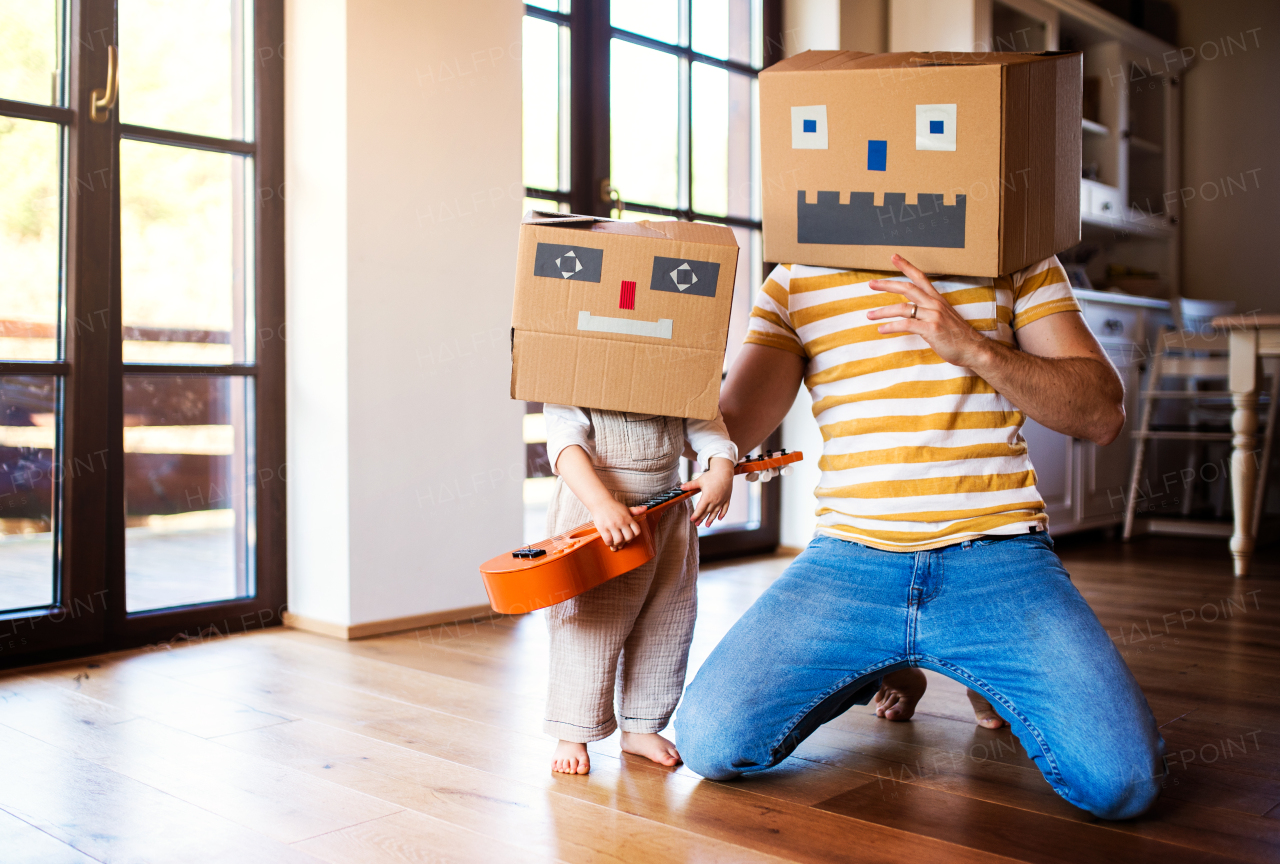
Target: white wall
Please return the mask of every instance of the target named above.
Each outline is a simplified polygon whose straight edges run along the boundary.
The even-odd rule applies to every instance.
[[[831,50],[840,48],[840,0],[783,0],[783,42],[785,55],[790,56],[809,50]]]
[[[1280,101],[1280,5],[1273,0],[1234,0],[1230,3],[1213,3],[1202,0],[1173,0],[1179,15],[1179,47],[1196,59],[1183,77],[1182,197],[1187,200],[1182,216],[1182,295],[1193,298],[1236,301],[1238,311],[1280,312],[1280,291],[1273,276],[1272,256],[1277,230],[1275,185],[1280,181],[1280,112],[1275,108]]]
[[[288,129],[290,249],[290,604],[292,612],[340,624],[357,624],[484,604],[485,594],[476,569],[483,559],[521,543],[523,459],[520,403],[509,401],[509,332],[516,235],[521,209],[521,4],[512,0],[365,0],[345,7],[345,44],[334,55],[291,44],[293,89],[332,85],[336,68],[345,81],[345,116],[319,107]],[[345,170],[320,177],[303,170],[324,137],[345,138]],[[340,0],[291,0],[286,12],[293,38],[309,38],[312,18]],[[338,586],[346,569],[346,609],[338,615],[325,587],[325,603],[310,603],[321,586]],[[310,551],[330,549],[332,535],[347,536],[345,562]],[[331,266],[299,262],[309,249],[332,247]],[[301,210],[306,201],[344,217],[339,226]],[[328,395],[346,408],[316,408],[306,394]],[[323,366],[305,346],[323,343],[332,355]],[[299,335],[310,321],[344,323]],[[341,490],[328,481],[334,473],[346,476]],[[308,188],[294,190],[293,175]]]
[[[334,623],[349,624],[350,564],[347,510],[349,469],[345,455],[348,449],[347,252],[347,140],[345,134],[347,110],[346,0],[290,0],[286,4],[286,254],[288,518],[289,603],[294,612]]]
[[[888,25],[888,50],[893,52],[912,51],[974,51],[979,40],[975,31],[975,0],[889,0]]]

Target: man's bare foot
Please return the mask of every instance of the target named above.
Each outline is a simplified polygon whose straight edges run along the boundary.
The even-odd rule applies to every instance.
[[[623,731],[621,735],[621,749],[625,752],[644,757],[658,764],[671,767],[680,764],[682,760],[674,744],[656,733],[631,733]]]
[[[553,757],[552,767],[554,772],[570,774],[588,774],[590,770],[590,762],[588,752],[585,744],[560,740],[557,745]]]
[[[974,710],[978,725],[988,729],[997,729],[1007,725],[1005,720],[999,716],[990,703],[984,696],[969,688],[967,695]]]
[[[884,675],[882,685],[875,697],[877,716],[894,721],[907,721],[913,716],[916,705],[925,692],[927,685],[927,678],[919,668],[907,668]]]

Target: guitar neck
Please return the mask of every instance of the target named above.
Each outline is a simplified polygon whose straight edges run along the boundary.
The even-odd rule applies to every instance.
[[[777,469],[802,459],[802,453],[789,453],[785,449],[755,456],[749,456],[737,463],[734,468],[734,475],[758,473]],[[656,513],[670,505],[696,494],[698,490],[683,490],[678,487],[672,490],[655,496],[642,504],[647,507],[647,512]]]

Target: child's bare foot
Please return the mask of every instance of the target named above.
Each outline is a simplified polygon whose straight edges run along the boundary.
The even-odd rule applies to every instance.
[[[1005,720],[998,715],[990,703],[984,696],[970,689],[967,693],[970,702],[974,710],[978,725],[988,729],[997,729],[1007,725]]]
[[[585,744],[560,740],[553,755],[552,769],[556,772],[570,774],[588,774],[590,770],[590,762],[588,752]]]
[[[876,716],[895,721],[906,721],[912,717],[917,703],[923,695],[927,687],[927,678],[919,668],[906,668],[885,675],[882,680],[882,686],[874,698],[877,705]]]
[[[658,764],[666,766],[674,766],[681,763],[681,758],[674,744],[656,733],[629,733],[624,731],[621,735],[621,749],[625,752],[645,757]]]

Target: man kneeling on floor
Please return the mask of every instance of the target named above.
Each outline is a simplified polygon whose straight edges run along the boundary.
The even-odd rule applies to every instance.
[[[1045,778],[1063,799],[1104,819],[1123,819],[1143,813],[1160,793],[1164,745],[1146,700],[1115,647],[1054,554],[1032,464],[1019,431],[1026,415],[1055,431],[1106,445],[1118,436],[1124,421],[1122,382],[1084,322],[1056,256],[998,279],[929,278],[905,259],[892,257],[901,274],[782,265],[775,270],[758,295],[746,344],[726,379],[720,407],[739,452],[749,452],[780,424],[805,380],[825,442],[818,495],[818,535],[720,642],[691,683],[676,718],[677,745],[687,765],[709,779],[726,780],[775,767],[820,726],[880,691],[880,716],[907,720],[925,688],[924,667],[968,685],[988,729],[1007,721]],[[961,298],[979,289],[994,293],[996,313]]]

